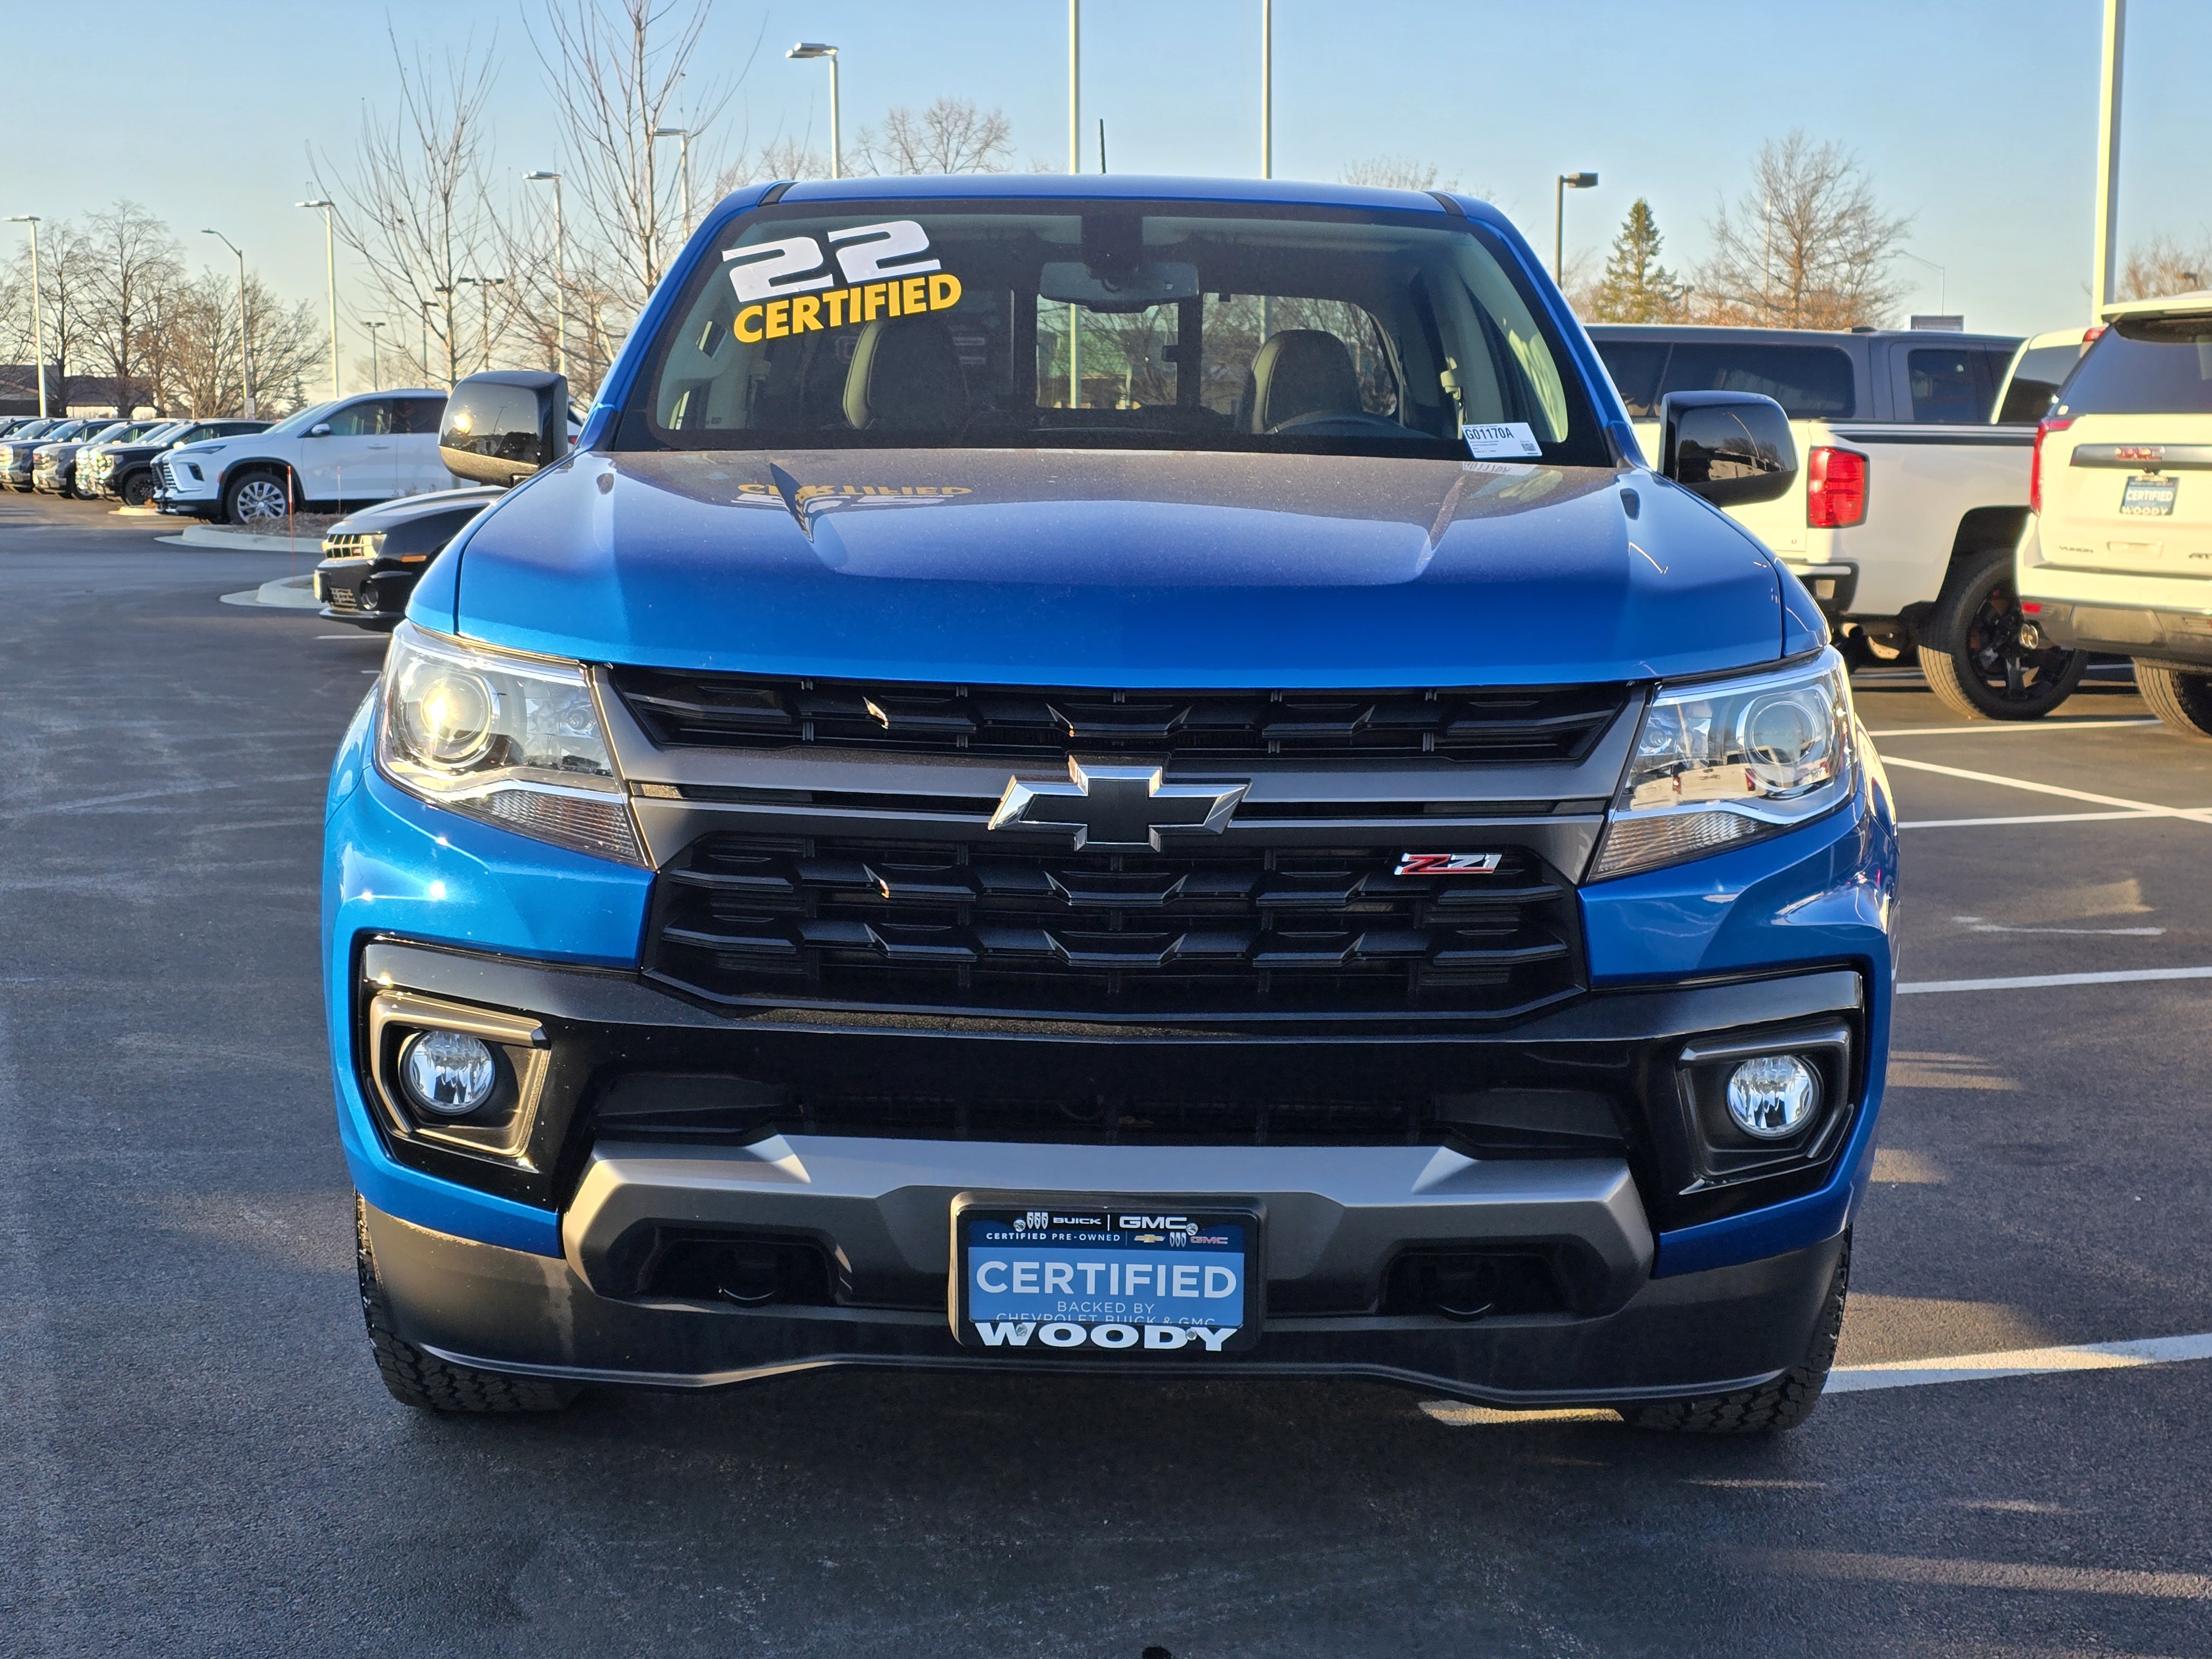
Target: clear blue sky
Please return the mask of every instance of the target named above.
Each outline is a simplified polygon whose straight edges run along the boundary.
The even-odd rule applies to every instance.
[[[1873,0],[1728,9],[1590,0],[1573,6],[1407,0],[1276,0],[1276,173],[1333,179],[1350,163],[1386,153],[1422,158],[1504,207],[1540,246],[1550,243],[1553,174],[1595,168],[1601,186],[1569,198],[1568,245],[1601,248],[1637,195],[1650,198],[1676,266],[1695,264],[1716,200],[1740,190],[1759,143],[1796,126],[1856,149],[1889,210],[1913,215],[1912,251],[1948,268],[1948,303],[1974,327],[2026,332],[2085,319],[2094,195],[2100,0]],[[195,259],[228,258],[200,227],[222,228],[283,294],[319,299],[323,276],[319,215],[301,211],[310,143],[343,156],[365,106],[389,109],[395,90],[386,20],[411,49],[496,41],[501,66],[493,108],[501,176],[562,164],[528,43],[537,1],[396,0],[388,7],[311,0],[107,0],[95,8],[9,6],[9,151],[0,211],[68,218],[128,193],[171,222]],[[827,68],[781,57],[802,36],[842,47],[846,139],[890,106],[951,94],[1006,110],[1019,159],[1066,161],[1066,6],[1058,0],[837,0],[765,6],[719,0],[709,28],[707,68],[732,74],[763,44],[724,119],[728,140],[799,130],[827,139]],[[1085,9],[1084,125],[1106,118],[1114,170],[1200,174],[1256,172],[1258,0],[1092,0]],[[2122,195],[2124,244],[2164,233],[2197,241],[2212,234],[2200,162],[2212,149],[2212,7],[2199,0],[2133,0]],[[1936,274],[1906,260],[1910,309],[1936,309]]]

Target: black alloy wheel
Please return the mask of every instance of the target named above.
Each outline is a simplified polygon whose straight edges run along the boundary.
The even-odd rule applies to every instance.
[[[1930,617],[1917,654],[1931,691],[1966,718],[2021,720],[2041,718],[2062,704],[2077,686],[2087,665],[2087,653],[2057,647],[2041,640],[2019,606],[2010,549],[1995,547],[1974,555],[1954,569]]]
[[[155,482],[150,471],[143,469],[131,474],[123,480],[119,488],[120,499],[125,506],[141,508],[151,504],[155,487]]]

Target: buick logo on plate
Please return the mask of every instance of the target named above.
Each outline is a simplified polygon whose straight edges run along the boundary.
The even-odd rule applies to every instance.
[[[1164,836],[1221,833],[1250,786],[1249,782],[1167,783],[1158,766],[1081,763],[1070,757],[1067,781],[1009,779],[988,826],[992,830],[1040,830],[1073,836],[1073,848],[1097,847],[1163,848]]]
[[[1501,853],[1441,853],[1401,852],[1393,873],[1399,876],[1493,874],[1502,866]]]

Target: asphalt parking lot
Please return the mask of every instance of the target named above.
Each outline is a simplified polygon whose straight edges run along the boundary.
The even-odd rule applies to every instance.
[[[1842,1364],[1856,1380],[1793,1436],[1747,1443],[1647,1437],[1609,1420],[1493,1420],[1382,1387],[806,1375],[710,1396],[601,1395],[546,1419],[434,1420],[393,1404],[372,1367],[354,1292],[348,1186],[331,1123],[315,952],[321,787],[328,757],[381,657],[380,639],[218,598],[307,568],[309,556],[187,550],[96,506],[0,495],[0,1650],[10,1654],[1144,1655],[2199,1655],[2212,1650],[2212,1363],[2148,1364],[1899,1387],[1916,1360],[2212,1333],[2206,977],[2124,977],[2212,967],[2212,753],[2152,724],[2124,676],[2101,675],[2043,726],[1965,727],[1902,670],[1863,675],[1859,705],[1888,763],[1905,830],[1905,963],[1881,1164],[1859,1223]]]

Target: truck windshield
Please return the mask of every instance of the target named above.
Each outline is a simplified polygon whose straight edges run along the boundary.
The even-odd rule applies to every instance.
[[[2061,416],[2104,414],[2212,413],[2212,315],[2189,318],[2125,319],[2107,329],[2083,356],[2061,390],[2051,414]]]
[[[774,208],[744,216],[702,270],[653,343],[615,439],[619,448],[908,447],[1140,447],[1541,460],[1558,465],[1610,465],[1613,460],[1578,373],[1504,244],[1484,226],[1442,216],[1262,212],[1138,203],[994,203]]]

